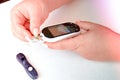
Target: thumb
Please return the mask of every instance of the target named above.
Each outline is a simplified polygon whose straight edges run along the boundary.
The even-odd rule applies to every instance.
[[[84,41],[83,35],[84,36],[83,34],[87,33],[89,30],[89,28],[87,27],[83,27],[85,26],[89,26],[85,24],[87,24],[87,23],[79,21],[75,23],[78,24],[81,29],[80,34],[77,36],[70,38],[59,41],[50,43],[51,42],[45,42],[45,45],[46,43],[48,47],[53,49],[66,50],[73,50],[79,47],[79,45],[83,43]]]
[[[29,12],[30,24],[30,30],[33,35],[36,36],[39,34],[40,26],[44,21],[45,19],[43,15],[41,15],[41,13],[37,10],[34,9],[33,11],[28,10],[31,12]]]
[[[31,33],[35,36],[37,36],[39,32],[39,28],[41,24],[41,20],[39,12],[35,11],[31,11],[33,12],[29,12],[30,18],[30,29]]]

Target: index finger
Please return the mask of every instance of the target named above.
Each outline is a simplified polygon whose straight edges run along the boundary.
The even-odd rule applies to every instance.
[[[21,12],[21,10],[19,10],[19,8],[13,8],[11,12],[12,29],[14,29],[15,31],[17,31],[17,29],[19,29],[22,28],[22,31],[21,31],[23,33],[23,36],[26,36],[30,38],[32,36],[31,33],[29,31],[27,31],[26,27],[24,26],[24,24],[26,22],[27,19],[24,14]],[[30,35],[28,36],[28,35]],[[18,27],[19,27],[19,28]],[[26,35],[27,34],[27,35]]]

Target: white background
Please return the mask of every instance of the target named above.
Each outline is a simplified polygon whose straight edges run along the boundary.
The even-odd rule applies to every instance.
[[[22,42],[17,39],[12,35],[10,27],[11,27],[10,18],[10,11],[13,6],[19,2],[20,1],[14,0],[12,0],[12,1],[1,4],[0,5],[0,51],[0,79],[3,80],[30,80],[29,76],[28,76],[24,70],[24,68],[20,65],[16,59],[16,55],[20,52],[24,53],[27,57],[31,64],[38,70],[39,76],[38,80],[120,80],[120,67],[119,63],[105,62],[98,62],[87,60],[76,54],[68,51],[63,51],[51,50],[40,45],[40,43],[34,43],[30,45],[27,44]],[[60,23],[62,22],[73,21],[80,19],[81,20],[85,20],[100,23],[102,23],[101,20],[97,19],[97,15],[90,4],[89,0],[87,1],[80,0],[76,0],[76,1],[68,5],[56,10],[50,14],[49,18],[48,18],[42,26],[45,26]]]

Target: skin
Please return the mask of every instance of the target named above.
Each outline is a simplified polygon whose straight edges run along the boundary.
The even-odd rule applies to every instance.
[[[120,61],[120,35],[103,26],[99,24],[83,21],[79,21],[75,23],[81,26],[79,27],[87,30],[89,30],[88,31],[79,35],[75,37],[52,43],[45,42],[45,43],[48,47],[52,49],[65,50],[69,50],[79,54],[85,58],[87,59],[99,61]],[[11,16],[12,26],[11,28],[14,36],[23,41],[28,41],[28,39],[32,39],[33,36],[40,33],[39,29],[41,24],[44,22],[49,15],[49,13],[63,5],[68,3],[73,0],[55,0],[57,1],[49,0],[25,0],[21,2],[14,7],[13,8],[11,12]]]
[[[39,28],[40,30],[40,26],[45,20],[48,16],[50,12],[51,12],[55,9],[60,7],[65,4],[69,3],[69,2],[73,0],[55,0],[57,1],[49,0],[25,0],[21,2],[14,7],[13,8],[11,12],[11,18],[12,26],[11,28],[14,36],[23,41],[27,41],[28,37],[30,39],[32,39],[32,37],[38,35],[40,33]]]
[[[79,35],[75,37],[71,38],[56,42],[51,43],[45,42],[45,43],[48,47],[52,49],[65,50],[69,50],[75,52],[79,54],[85,58],[90,60],[101,61],[119,61],[120,59],[120,46],[119,48],[120,42],[120,35],[112,31],[104,26],[102,26],[102,25],[90,22],[83,21],[80,21],[76,22],[80,27],[85,29],[88,30],[88,31]]]

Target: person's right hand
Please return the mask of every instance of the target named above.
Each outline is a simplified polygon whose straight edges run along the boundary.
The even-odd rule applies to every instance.
[[[11,13],[12,25],[12,29],[13,35],[17,37],[18,38],[23,41],[27,41],[27,39],[30,39],[34,36],[32,35],[37,36],[39,32],[39,28],[40,26],[48,16],[49,12],[48,7],[47,9],[47,5],[44,5],[46,4],[41,1],[43,0],[25,0],[15,6],[12,10]]]

